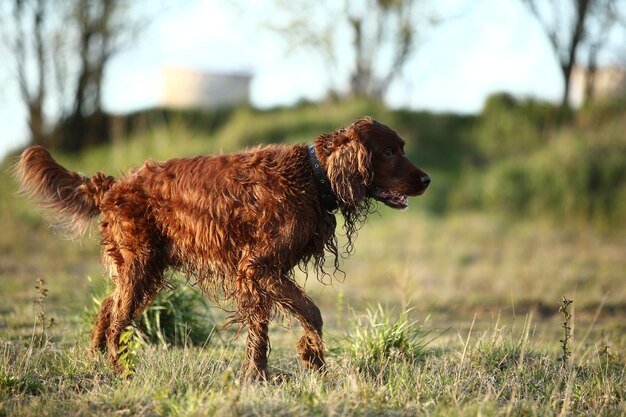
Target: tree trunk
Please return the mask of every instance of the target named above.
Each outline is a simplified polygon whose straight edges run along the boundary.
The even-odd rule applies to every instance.
[[[28,103],[28,123],[31,136],[31,144],[41,145],[45,145],[47,137],[45,132],[44,119],[43,109],[41,103]]]
[[[83,66],[83,67],[79,76],[75,92],[74,103],[73,110],[67,121],[67,125],[65,131],[63,143],[63,148],[69,151],[79,151],[82,147],[82,143],[87,134],[86,130],[87,124],[83,112],[85,91],[87,84],[87,73],[88,69]]]
[[[576,21],[572,32],[566,58],[561,60],[561,67],[564,79],[564,90],[560,108],[560,114],[562,118],[566,118],[570,111],[569,95],[570,93],[571,77],[572,71],[577,61],[577,53],[578,47],[585,35],[585,23],[590,2],[590,0],[575,0],[576,16]]]
[[[570,105],[569,100],[571,85],[571,74],[573,66],[571,62],[567,64],[562,66],[561,68],[563,76],[564,84],[564,88],[561,100],[560,107],[560,112],[561,116],[565,116],[569,113],[570,109]]]
[[[355,97],[367,97],[370,80],[370,72],[367,65],[364,51],[363,28],[363,24],[362,19],[353,17],[349,19],[353,32],[353,46],[355,55],[354,70],[350,80],[351,88],[350,94]]]
[[[593,101],[595,93],[595,83],[597,71],[597,56],[598,48],[594,45],[592,45],[589,53],[587,65],[587,70],[585,74],[584,87],[584,91],[583,104],[586,105]]]

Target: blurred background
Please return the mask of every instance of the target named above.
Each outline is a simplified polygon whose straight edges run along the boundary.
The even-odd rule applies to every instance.
[[[425,195],[411,200],[411,209],[397,213],[382,206],[359,235],[356,255],[344,265],[345,283],[320,284],[309,278],[307,285],[334,323],[340,323],[345,305],[360,306],[374,302],[416,307],[415,311],[449,320],[469,321],[475,313],[487,321],[501,313],[509,317],[534,311],[545,320],[556,320],[562,295],[574,300],[578,317],[603,321],[623,339],[626,310],[626,252],[626,1],[618,0],[359,0],[311,1],[263,0],[244,1],[5,0],[0,3],[0,153],[4,159],[0,198],[0,305],[8,326],[32,322],[30,302],[36,277],[46,277],[57,316],[69,316],[89,303],[89,277],[101,277],[96,238],[84,239],[80,245],[59,241],[29,203],[15,196],[15,183],[6,172],[26,144],[43,144],[66,166],[90,175],[97,170],[117,175],[145,160],[232,151],[259,144],[311,142],[315,137],[369,115],[394,128],[406,139],[409,157],[432,176],[433,183]]]

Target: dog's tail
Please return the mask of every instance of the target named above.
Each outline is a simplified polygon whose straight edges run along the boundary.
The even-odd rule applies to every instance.
[[[98,172],[90,178],[64,168],[53,159],[47,150],[40,146],[31,146],[23,152],[15,168],[15,173],[20,185],[20,193],[37,203],[40,207],[44,209],[51,221],[62,228],[71,237],[78,237],[84,234],[92,219],[100,213],[100,204],[105,194],[114,182],[114,178]]]

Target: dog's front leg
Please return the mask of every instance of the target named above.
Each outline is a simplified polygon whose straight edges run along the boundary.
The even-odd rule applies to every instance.
[[[242,324],[246,327],[248,332],[247,339],[246,356],[242,368],[242,378],[246,380],[268,380],[268,357],[269,344],[268,329],[270,313],[272,308],[272,304],[271,300],[259,286],[254,276],[250,274],[240,275],[236,282],[237,314]]]
[[[323,320],[319,309],[308,295],[294,282],[288,276],[283,276],[277,283],[270,288],[270,294],[277,304],[280,309],[291,314],[300,321],[303,331],[303,335],[296,346],[299,353],[303,364],[306,368],[321,371],[325,369],[324,350],[324,343],[322,337]]]

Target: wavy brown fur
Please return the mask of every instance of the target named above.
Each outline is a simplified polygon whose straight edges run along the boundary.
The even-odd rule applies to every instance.
[[[209,296],[233,300],[238,308],[232,319],[249,329],[244,375],[250,378],[267,378],[268,324],[274,308],[294,316],[301,322],[304,333],[297,346],[304,366],[320,370],[324,365],[321,315],[318,308],[293,279],[292,270],[296,265],[305,270],[310,266],[319,273],[325,274],[325,253],[332,254],[334,270],[339,266],[335,215],[326,211],[320,202],[319,189],[312,170],[305,145],[271,145],[235,154],[177,159],[157,163],[149,162],[127,175],[115,180],[100,173],[89,178],[67,170],[56,163],[45,149],[33,146],[24,152],[16,170],[23,192],[68,227],[80,232],[91,219],[101,213],[99,231],[102,236],[103,261],[117,287],[103,302],[92,332],[92,348],[108,349],[111,362],[118,371],[119,335],[152,301],[165,284],[164,271],[169,267],[187,272]],[[368,117],[352,125],[316,139],[314,145],[321,163],[325,169],[345,220],[346,254],[352,252],[354,235],[371,211],[376,190],[412,195],[420,194],[426,188],[420,181],[424,173],[408,162],[401,151],[404,142],[390,129]],[[384,155],[384,149],[396,150],[393,158]]]

